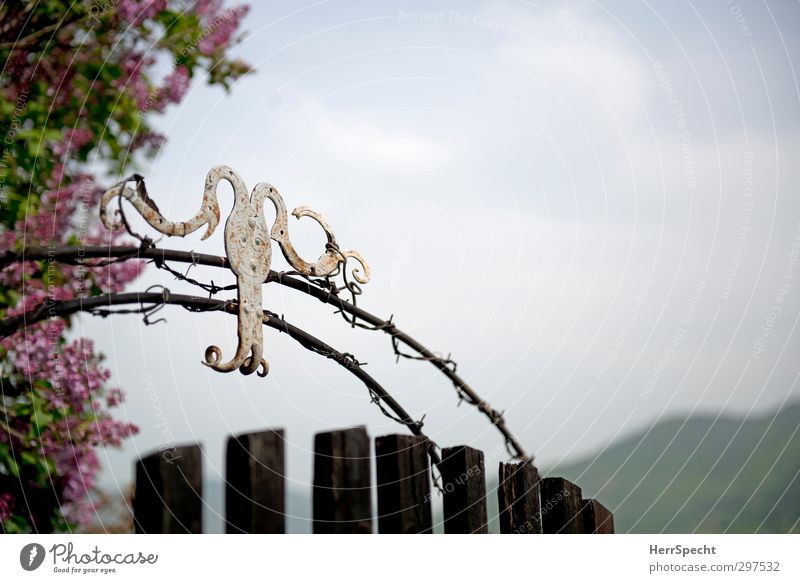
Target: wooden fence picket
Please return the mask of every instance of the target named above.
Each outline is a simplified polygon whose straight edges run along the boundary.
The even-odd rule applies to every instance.
[[[530,534],[614,534],[614,515],[596,499],[583,499],[580,487],[561,477],[542,478],[532,462],[500,462],[498,469],[499,524],[501,533]],[[225,533],[286,533],[285,434],[281,428],[227,437],[226,451]],[[314,533],[373,533],[370,439],[365,426],[317,433],[314,439],[312,502]],[[203,533],[202,461],[203,455],[200,445],[164,448],[136,462],[133,520],[135,533]],[[432,494],[428,438],[393,434],[375,438],[377,517],[378,533],[433,533]],[[464,445],[442,449],[438,468],[441,479],[444,530],[446,534],[488,533],[484,453]]]
[[[488,533],[488,526],[486,502],[486,486],[483,451],[466,446],[443,448],[440,468],[442,477],[444,520],[444,529],[446,534],[479,534]]]
[[[377,477],[378,521],[379,532],[383,534],[432,533],[431,495],[429,475],[428,441],[424,438],[415,436],[394,434],[375,438],[375,450]]]
[[[544,478],[541,482],[541,510],[543,529],[544,534],[583,534],[583,520],[581,515],[582,503],[581,489],[571,482],[563,478],[553,477],[555,478]]]
[[[500,531],[505,534],[539,534],[543,532],[542,525],[540,496],[540,479],[537,469],[530,462],[508,463],[501,462],[499,466],[498,493]]]
[[[162,534],[202,533],[202,452],[199,444],[180,447],[170,448],[150,455],[137,462],[135,492],[133,504],[135,533]]]
[[[280,534],[285,532],[285,484],[284,431],[279,429],[228,437],[226,452],[226,533],[247,533]]]
[[[613,514],[604,506],[596,500],[592,499],[582,500],[582,516],[584,532],[591,534],[615,534]]]
[[[370,488],[370,447],[369,438],[364,427],[324,432],[316,434],[314,444],[313,511],[313,533],[372,533],[371,495]]]

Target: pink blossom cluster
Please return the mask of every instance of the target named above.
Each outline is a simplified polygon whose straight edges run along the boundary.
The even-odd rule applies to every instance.
[[[131,25],[136,26],[156,15],[167,7],[167,0],[120,0],[118,7],[118,12],[123,22]]]
[[[69,521],[79,525],[88,524],[96,513],[96,508],[89,495],[95,486],[95,477],[100,467],[99,459],[94,449],[87,448],[81,445],[77,446],[71,444],[67,447],[61,446],[51,452],[55,457],[55,466],[63,482],[61,511]]]
[[[92,141],[93,135],[89,129],[83,128],[71,128],[63,130],[64,138],[54,146],[53,150],[56,155],[61,156],[67,155],[70,151],[74,151],[78,150]]]
[[[60,498],[65,519],[74,524],[85,524],[95,513],[88,493],[93,486],[99,462],[94,447],[120,445],[123,439],[137,432],[136,426],[111,418],[110,409],[122,403],[122,391],[117,388],[105,389],[111,373],[103,367],[91,341],[82,337],[65,342],[66,322],[58,317],[25,328],[0,341],[0,350],[13,368],[13,374],[38,390],[37,394],[46,399],[48,408],[63,413],[60,420],[44,427],[35,446],[38,452],[53,464],[56,470],[52,480],[61,484]],[[17,223],[16,229],[0,231],[0,244],[5,249],[23,250],[32,246],[54,247],[67,244],[69,235],[76,235],[83,245],[118,243],[119,234],[109,232],[100,226],[96,213],[100,190],[90,175],[76,174],[72,182],[59,185],[64,169],[58,166],[49,190],[45,191],[38,207]],[[50,302],[56,302],[89,295],[93,288],[116,293],[141,273],[143,261],[127,261],[99,267],[59,264],[53,261],[24,261],[10,264],[0,272],[0,284],[21,293],[17,304],[7,310],[6,316],[18,315]],[[16,510],[16,497],[6,492],[0,500],[0,521]],[[33,445],[0,431],[0,442],[10,442],[13,450],[25,450]],[[11,427],[22,434],[27,434],[27,427],[10,419]],[[64,140],[83,140],[85,136],[66,131]]]
[[[42,245],[60,241],[66,233],[80,230],[81,225],[74,222],[83,218],[75,215],[80,210],[87,210],[96,204],[100,193],[92,178],[86,175],[75,175],[69,184],[58,185],[54,180],[54,185],[42,194],[38,208],[29,210],[25,217],[17,221],[16,229],[12,234],[25,246]],[[8,238],[10,234],[6,233],[3,237]]]
[[[155,58],[151,55],[147,55],[134,51],[130,51],[123,56],[121,63],[121,76],[114,83],[117,89],[133,96],[140,110],[156,109],[160,111],[157,107],[153,108],[154,102],[157,106],[158,99],[151,96],[151,87],[144,72],[155,64]]]
[[[111,372],[101,365],[101,358],[95,353],[93,342],[86,338],[78,338],[70,342],[61,343],[59,339],[64,330],[64,321],[54,319],[28,328],[2,340],[2,345],[16,369],[21,374],[31,383],[41,387],[43,381],[50,385],[51,393],[48,398],[51,405],[59,409],[69,408],[74,413],[95,415],[102,408],[118,406],[125,400],[120,388],[105,389],[105,383],[111,378]],[[121,427],[112,426],[105,427],[108,431],[96,431],[90,426],[81,429],[78,436],[89,440],[94,444],[104,443],[118,445],[122,436],[118,431]]]
[[[123,235],[121,231],[110,232],[100,225],[94,214],[101,192],[90,175],[76,175],[71,183],[44,192],[38,209],[17,222],[16,229],[0,232],[0,246],[4,249],[22,250],[35,246],[50,248],[68,244],[67,235],[75,233],[80,245],[108,245],[117,244]],[[86,295],[94,288],[109,292],[119,292],[142,272],[144,265],[143,261],[125,261],[98,267],[89,267],[82,265],[56,265],[54,261],[46,260],[43,266],[34,262],[12,263],[0,272],[0,284],[21,291],[21,297],[16,306],[8,311],[8,316],[15,316],[35,308],[47,301],[63,301]]]
[[[71,407],[74,412],[81,413],[91,410],[93,396],[102,394],[104,384],[110,377],[110,371],[100,366],[97,358],[94,354],[91,340],[81,338],[63,345],[51,336],[54,332],[62,332],[63,328],[54,330],[45,326],[41,326],[35,329],[29,328],[7,339],[3,339],[3,345],[7,350],[16,369],[32,384],[42,381],[48,382],[52,388],[52,393],[49,397],[50,403],[57,408]]]
[[[189,87],[190,81],[190,76],[188,68],[183,65],[179,65],[165,80],[164,84],[166,88],[167,96],[170,102],[177,103],[181,101]]]
[[[247,64],[228,60],[223,51],[231,45],[247,7],[225,10],[222,0],[117,0],[108,2],[86,30],[80,20],[40,38],[31,36],[29,45],[8,51],[0,96],[16,106],[14,114],[18,128],[40,127],[38,142],[25,143],[24,131],[8,136],[16,145],[36,146],[36,162],[30,163],[21,155],[8,168],[4,185],[26,199],[21,208],[16,203],[0,227],[0,252],[73,245],[82,246],[122,244],[123,231],[109,232],[100,225],[97,208],[102,191],[95,176],[86,172],[86,159],[92,153],[120,167],[139,152],[153,152],[165,138],[150,128],[144,114],[184,100],[195,71],[212,72],[211,83],[224,83],[246,72]],[[107,386],[111,375],[89,339],[68,337],[68,321],[54,316],[0,340],[1,373],[11,391],[3,395],[4,414],[0,440],[15,453],[29,453],[18,476],[0,471],[0,522],[16,516],[29,520],[30,528],[49,527],[55,496],[68,523],[85,524],[95,513],[90,497],[99,465],[97,446],[116,446],[138,430],[133,424],[112,418],[112,410],[124,403],[121,389]],[[58,302],[105,292],[119,292],[142,272],[144,262],[128,260],[99,266],[93,259],[79,265],[68,265],[45,259],[15,262],[0,270],[0,313],[9,318]],[[166,10],[181,24],[174,29],[188,31],[183,42],[163,35],[165,24],[159,16]],[[177,60],[158,88],[153,81],[156,61],[165,54]],[[39,513],[24,499],[40,494]],[[50,108],[44,121],[39,117],[43,105]],[[60,7],[42,8],[55,14]]]
[[[61,483],[62,511],[69,522],[81,525],[92,519],[94,508],[88,494],[94,486],[99,463],[95,448],[119,446],[125,438],[138,433],[138,428],[134,424],[111,418],[110,409],[121,404],[123,398],[120,388],[105,389],[105,385],[111,376],[110,371],[101,365],[101,359],[95,352],[91,340],[80,338],[61,344],[60,337],[64,329],[64,322],[56,320],[32,326],[2,341],[2,346],[18,373],[39,391],[30,393],[32,399],[46,399],[48,409],[63,413],[60,419],[40,427],[37,449],[54,465],[56,471],[51,480]],[[13,436],[0,432],[0,442],[10,441],[12,449],[21,450],[30,445]],[[13,510],[13,497],[5,497],[4,501],[8,514]],[[12,429],[24,432],[24,426],[15,427],[12,419]]]
[[[89,495],[96,484],[96,475],[100,466],[96,450],[97,446],[111,447],[120,445],[123,439],[139,432],[135,425],[113,419],[106,412],[87,422],[82,422],[71,416],[61,421],[50,431],[41,437],[41,445],[47,459],[53,462],[58,478],[62,485],[62,512],[70,522],[82,525],[90,521],[94,515],[95,509]]]
[[[162,146],[166,138],[163,134],[153,131],[139,131],[135,136],[131,144],[131,150],[142,150],[150,152],[157,152]]]
[[[15,499],[13,495],[9,493],[0,494],[0,523],[6,520],[12,514],[12,510],[15,504]]]
[[[203,32],[198,40],[198,47],[201,53],[207,56],[211,55],[219,48],[228,46],[231,42],[235,33],[239,28],[241,21],[249,11],[249,6],[245,5],[223,10],[223,4],[221,0],[200,0],[196,6],[196,11],[201,17]]]

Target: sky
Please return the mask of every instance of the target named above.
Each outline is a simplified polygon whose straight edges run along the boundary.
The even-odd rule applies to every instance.
[[[244,21],[245,38],[234,52],[256,68],[226,93],[195,78],[187,98],[155,122],[169,139],[159,156],[142,169],[150,194],[170,221],[188,220],[199,207],[205,175],[214,165],[229,164],[251,187],[262,180],[277,186],[289,208],[306,203],[325,216],[342,246],[360,250],[374,271],[358,303],[458,362],[458,372],[498,410],[541,468],[576,459],[664,419],[694,413],[746,417],[763,414],[799,398],[800,202],[797,189],[800,118],[798,75],[800,5],[796,2],[719,1],[715,2],[258,2]],[[236,321],[228,316],[164,309],[167,323],[147,327],[136,317],[81,318],[75,332],[95,338],[128,401],[120,414],[142,429],[121,451],[104,452],[104,481],[113,489],[131,482],[134,460],[167,444],[203,443],[206,477],[222,480],[224,443],[227,435],[273,427],[287,430],[287,478],[299,489],[310,484],[313,435],[319,431],[365,424],[372,436],[404,431],[372,405],[363,385],[339,366],[267,328],[263,343],[271,368],[268,378],[217,373],[200,364],[207,345],[218,344],[230,356],[236,345]],[[484,449],[489,467],[506,459],[499,434],[475,409],[459,403],[451,384],[427,362],[396,361],[387,335],[351,328],[328,306],[278,285],[263,287],[264,306],[343,351],[353,353],[416,419],[425,414],[425,430],[441,446],[465,444]],[[313,220],[291,221],[290,237],[304,258],[320,255],[325,238]],[[210,238],[163,239],[161,247],[224,254],[222,227]],[[151,266],[132,289],[158,284],[192,294],[192,289]],[[232,273],[196,267],[193,276],[232,284]],[[220,188],[223,217],[233,207],[230,193]],[[275,245],[272,269],[289,268]]]

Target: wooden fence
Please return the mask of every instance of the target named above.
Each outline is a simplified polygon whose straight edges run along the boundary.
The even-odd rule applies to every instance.
[[[600,502],[583,498],[579,487],[563,478],[541,478],[532,463],[499,463],[498,483],[499,523],[501,533],[548,534],[614,533],[613,516]],[[318,433],[314,440],[313,533],[372,533],[373,525],[370,443],[365,427]],[[285,533],[285,473],[283,429],[228,437],[226,454],[225,519],[227,533]],[[133,521],[137,533],[202,533],[202,453],[198,444],[157,452],[137,462]],[[377,481],[377,527],[379,533],[431,533],[433,529],[431,485],[426,441],[410,435],[388,435],[375,438],[375,458]],[[484,452],[466,446],[443,448],[440,468],[445,533],[488,533]]]

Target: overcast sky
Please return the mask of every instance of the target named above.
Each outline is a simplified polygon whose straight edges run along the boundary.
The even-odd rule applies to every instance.
[[[186,100],[156,122],[170,139],[159,157],[143,170],[151,194],[170,220],[189,219],[200,204],[204,176],[213,165],[230,164],[251,186],[265,180],[279,188],[289,208],[306,203],[325,215],[343,246],[361,250],[374,271],[359,303],[459,362],[458,371],[499,410],[541,467],[578,457],[668,416],[699,412],[756,416],[798,397],[800,278],[799,121],[797,2],[720,1],[699,3],[359,2],[257,2],[244,22],[248,34],[236,52],[257,68],[227,95],[196,79]],[[209,475],[221,474],[226,434],[282,426],[289,439],[288,477],[302,487],[310,481],[313,433],[327,429],[366,423],[372,436],[401,430],[371,405],[365,388],[344,370],[270,329],[265,330],[265,353],[272,367],[267,379],[215,373],[200,364],[206,345],[220,344],[226,357],[236,348],[236,319],[166,308],[167,325],[146,327],[133,315],[103,320],[83,317],[79,331],[95,337],[129,400],[123,413],[142,430],[121,453],[108,453],[108,479],[128,483],[134,458],[167,442],[203,442]],[[328,306],[283,287],[264,286],[264,305],[338,348],[355,354],[415,417],[425,416],[425,428],[440,445],[468,444],[485,449],[490,467],[496,467],[499,435],[473,408],[458,405],[452,385],[431,366],[416,362],[395,363],[388,336],[349,328]],[[320,255],[324,239],[312,220],[291,221],[292,241],[309,260]],[[212,237],[162,240],[160,246],[223,254],[223,228]],[[175,291],[188,288],[152,268],[132,289],[160,283]],[[232,274],[198,269],[196,274],[228,283]],[[287,268],[275,245],[273,269]],[[220,189],[225,216],[232,198]]]

